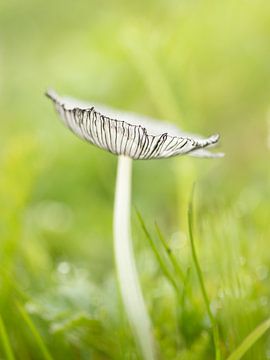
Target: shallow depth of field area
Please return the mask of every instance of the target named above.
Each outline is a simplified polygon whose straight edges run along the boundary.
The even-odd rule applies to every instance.
[[[195,266],[188,229],[188,206],[193,183],[195,187],[193,206],[193,238],[209,303],[209,308],[218,329],[220,359],[227,359],[254,330],[270,318],[270,43],[270,3],[266,0],[211,0],[103,1],[93,0],[63,1],[3,0],[0,4],[0,358],[27,360],[52,359],[141,360],[123,309],[116,278],[113,251],[112,221],[116,165],[116,157],[98,149],[77,138],[63,126],[44,93],[50,86],[63,94],[170,121],[185,130],[207,136],[216,133],[221,135],[219,150],[227,154],[221,159],[199,159],[184,157],[155,161],[135,161],[133,171],[132,229],[137,264],[144,295],[153,324],[159,360],[209,360],[217,358],[211,322]],[[270,360],[270,331],[266,328],[256,340],[247,338],[244,360]]]

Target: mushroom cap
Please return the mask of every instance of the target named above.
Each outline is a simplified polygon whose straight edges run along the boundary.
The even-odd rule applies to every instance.
[[[214,135],[204,139],[197,135],[187,134],[170,124],[143,116],[111,109],[101,105],[90,106],[86,103],[67,97],[60,97],[52,90],[45,93],[53,102],[57,111],[65,125],[74,133],[81,138],[105,150],[117,155],[125,155],[135,160],[166,158],[185,154],[200,157],[219,157],[224,154],[208,152],[205,148],[213,146],[219,141],[219,135]]]

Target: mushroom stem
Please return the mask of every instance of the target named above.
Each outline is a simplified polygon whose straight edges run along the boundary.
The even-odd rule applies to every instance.
[[[151,330],[151,322],[144,301],[142,291],[140,287],[135,261],[131,236],[130,223],[130,212],[132,163],[132,159],[121,154],[118,158],[118,164],[116,184],[114,210],[114,248],[117,273],[123,303],[130,324],[141,352],[144,359],[151,360],[155,359],[154,350],[154,343]]]

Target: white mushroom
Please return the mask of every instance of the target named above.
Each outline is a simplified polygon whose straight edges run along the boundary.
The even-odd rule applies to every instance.
[[[131,181],[132,159],[141,160],[167,158],[179,155],[190,155],[200,157],[219,157],[224,154],[210,152],[204,148],[214,146],[218,141],[220,136],[214,135],[205,139],[199,136],[183,133],[177,128],[165,122],[154,120],[147,117],[115,110],[99,105],[94,106],[66,97],[60,97],[53,91],[49,91],[46,95],[52,100],[62,120],[76,135],[92,144],[119,156],[114,209],[114,247],[117,272],[124,306],[133,332],[144,359],[151,360],[155,358],[155,352],[150,319],[147,312],[137,274],[130,232],[130,213]]]
[[[167,158],[174,156],[187,154],[195,156],[210,157],[220,156],[220,154],[214,154],[202,149],[218,143],[219,135],[214,135],[205,139],[198,136],[184,133],[177,128],[165,122],[157,121],[147,117],[111,109],[101,105],[91,106],[79,101],[64,97],[59,97],[54,91],[50,91],[46,94],[53,102],[63,121],[77,136],[101,148],[117,155],[124,155],[136,160]]]

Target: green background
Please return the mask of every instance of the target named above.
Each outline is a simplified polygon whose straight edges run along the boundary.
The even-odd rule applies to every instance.
[[[270,234],[269,218],[270,84],[270,3],[266,0],[204,0],[77,1],[5,0],[0,3],[0,310],[5,330],[1,329],[0,358],[7,358],[7,347],[11,347],[16,359],[42,359],[50,353],[53,359],[140,359],[122,309],[115,276],[112,241],[112,215],[117,158],[84,142],[63,127],[44,93],[50,86],[60,93],[171,121],[186,131],[208,135],[218,132],[221,136],[220,149],[226,153],[225,158],[216,160],[185,158],[134,162],[133,183],[133,203],[142,215],[161,252],[163,251],[156,236],[154,222],[158,223],[184,273],[189,273],[187,284],[182,290],[184,301],[180,303],[160,267],[143,232],[133,209],[132,221],[137,263],[146,300],[153,322],[161,359],[213,359],[214,353],[210,324],[190,253],[190,245],[187,229],[187,206],[192,184],[196,182],[196,223],[195,240],[209,298],[220,329],[222,358],[226,358],[255,327],[270,316],[269,248]],[[265,335],[247,352],[244,359],[270,359],[270,339]],[[40,345],[22,314],[29,316],[42,340]]]

